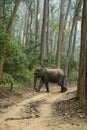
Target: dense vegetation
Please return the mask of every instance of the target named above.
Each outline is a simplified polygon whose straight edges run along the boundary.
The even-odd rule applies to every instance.
[[[10,34],[9,31],[5,28],[7,28],[9,20],[13,10],[14,6],[14,1],[10,0],[9,1],[5,1],[4,5],[2,1],[0,1],[1,6],[2,5],[3,5],[1,9],[0,7],[1,16],[4,17],[0,19],[0,62],[4,61],[3,62],[3,70],[1,74],[0,75],[0,85],[4,84],[8,86],[14,85],[14,87],[25,86],[27,83],[28,87],[33,85],[33,75],[35,68],[42,67],[40,66],[49,67],[56,67],[56,51],[57,41],[56,34],[58,33],[57,29],[59,24],[57,21],[57,18],[59,22],[59,16],[58,18],[57,14],[59,10],[59,2],[55,1],[56,2],[51,1],[49,5],[50,14],[49,23],[49,48],[48,55],[45,56],[43,65],[41,65],[41,61],[40,57],[41,55],[40,50],[41,46],[40,39],[39,41],[35,41],[35,36],[34,38],[35,33],[35,29],[36,9],[36,5],[37,5],[36,1],[29,1],[21,2],[15,17],[12,28]],[[79,16],[78,23],[77,36],[75,49],[73,54],[70,56],[68,72],[68,76],[67,80],[69,83],[73,82],[77,82],[78,76],[79,64],[80,40],[79,41],[80,37],[79,38],[80,32],[80,26],[81,20]],[[71,16],[71,12],[72,12],[72,16],[74,16],[74,12],[77,2],[74,0],[71,4],[70,14],[67,15],[69,15],[67,21],[67,26],[65,30],[63,48],[62,46],[61,65],[61,69],[65,69],[67,51],[69,39],[71,25],[70,22],[72,18]],[[25,46],[23,39],[23,34],[26,27],[25,25],[26,17],[26,9],[28,5],[30,8],[29,9],[32,20],[30,24],[31,31],[29,35],[27,31],[27,33],[28,37],[26,41],[27,46],[26,44]],[[42,23],[42,21],[41,20],[40,23],[40,27]],[[68,2],[65,2],[66,5],[68,5]],[[67,6],[65,6],[65,11],[67,8]],[[41,2],[41,3],[43,7],[43,2]],[[55,13],[54,17],[53,15],[54,11]],[[22,9],[22,7],[24,11],[25,10],[23,13]],[[58,4],[58,7],[55,5]],[[31,3],[31,7],[30,7],[30,3]],[[42,15],[42,11],[41,9],[41,13]],[[73,34],[73,38],[74,40],[74,36]]]

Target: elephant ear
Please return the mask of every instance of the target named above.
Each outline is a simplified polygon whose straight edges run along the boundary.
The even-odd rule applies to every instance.
[[[46,70],[42,68],[40,69],[36,69],[35,74],[39,76],[40,77],[44,77],[46,73],[45,71]]]
[[[47,70],[43,69],[41,71],[41,77],[44,77],[45,79],[46,75],[46,71]]]

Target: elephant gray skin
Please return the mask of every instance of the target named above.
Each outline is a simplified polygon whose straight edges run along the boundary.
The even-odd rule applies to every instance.
[[[54,83],[56,83],[61,86],[61,92],[65,92],[67,89],[64,84],[64,80],[65,76],[62,70],[60,69],[54,69],[40,68],[41,69],[36,69],[34,75],[34,89],[38,92],[39,92],[43,84],[45,84],[47,92],[49,92],[49,88],[48,84],[49,82]],[[40,82],[38,88],[36,88],[36,85],[37,79],[40,79]]]

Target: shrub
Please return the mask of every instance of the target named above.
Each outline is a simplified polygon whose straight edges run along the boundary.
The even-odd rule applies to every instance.
[[[4,72],[8,73],[10,75],[15,79],[13,80],[16,80],[20,82],[20,81],[23,82],[24,80],[24,82],[28,80],[28,60],[26,54],[22,51],[21,44],[20,46],[17,44],[16,43],[14,44],[11,42],[10,41],[9,48],[6,49],[9,51],[7,51],[5,60],[4,65]],[[11,49],[10,47],[11,45]]]
[[[1,77],[0,81],[1,79],[0,84],[5,84],[3,85],[14,83],[14,80],[12,76],[7,73],[3,72],[1,76]]]
[[[69,83],[73,82],[77,82],[78,78],[78,70],[77,72],[74,68],[73,71],[72,71],[67,79]]]

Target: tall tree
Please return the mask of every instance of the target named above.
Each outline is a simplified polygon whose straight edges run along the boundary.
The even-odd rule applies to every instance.
[[[76,2],[76,6],[75,13],[74,13],[72,25],[69,39],[69,43],[67,53],[66,59],[65,70],[65,74],[67,78],[68,68],[69,64],[69,60],[71,56],[72,52],[72,42],[74,29],[76,23],[78,19],[81,8],[82,4],[82,0],[80,0]]]
[[[25,14],[24,20],[25,18],[24,23],[24,27],[23,31],[24,29],[23,34],[23,43],[25,47],[26,45],[26,40],[27,36],[26,36],[27,24],[27,18],[28,20],[27,16],[28,12],[27,14],[28,10],[27,12],[28,9],[26,7]]]
[[[46,54],[48,57],[49,47],[49,0],[47,0],[47,4],[46,2],[47,6],[47,13],[46,11],[47,15],[46,13],[47,17],[47,21],[46,24],[47,28],[46,33]]]
[[[2,0],[0,2],[0,20],[2,17]]]
[[[42,25],[41,38],[41,58],[40,56],[41,60],[41,64],[43,65],[44,64],[45,52],[46,44],[45,46],[46,37],[46,33],[47,25],[46,27],[47,19],[47,14],[46,16],[47,12],[47,1],[49,0],[44,0],[44,4],[43,13],[43,18]]]
[[[25,37],[25,46],[28,46],[28,41],[30,30],[30,26],[31,14],[30,10],[31,4],[30,5],[27,10],[27,20],[26,25],[26,29],[25,33],[26,31],[25,35],[26,39]]]
[[[29,42],[30,39],[35,39],[33,37],[32,26],[32,22],[34,17],[33,17],[35,9],[35,0],[25,0],[26,6],[27,10],[26,8],[25,19],[25,25],[24,29],[25,27],[24,32],[24,37],[23,35],[24,39],[23,37],[24,41],[24,45],[27,46]]]
[[[16,0],[15,3],[15,5],[13,11],[9,20],[8,26],[7,27],[7,31],[10,31],[12,27],[15,16],[19,5],[21,1],[22,0]]]
[[[37,5],[36,18],[36,32],[35,41],[38,42],[39,41],[39,37],[40,33],[39,35],[40,31],[40,0],[37,0]]]
[[[75,48],[76,44],[76,40],[77,28],[78,22],[76,22],[74,30],[74,37],[73,41],[72,54],[73,58],[74,56]]]
[[[58,37],[57,39],[58,35],[58,25],[59,13],[59,9],[57,3],[59,1],[53,1],[49,0],[49,51],[52,53],[56,54],[57,47],[57,43]]]
[[[62,41],[62,47],[63,49],[64,37],[65,33],[64,32],[66,28],[67,23],[70,10],[71,5],[71,1],[69,0],[68,3],[65,16],[64,21],[64,29],[63,34],[62,38],[63,36]]]
[[[83,0],[83,8],[82,23],[81,38],[81,46],[80,61],[79,76],[78,87],[79,93],[80,105],[83,105],[85,102],[85,100],[87,96],[87,0]]]
[[[57,56],[56,63],[58,68],[60,68],[60,60],[61,56],[62,44],[63,35],[64,27],[64,0],[61,0],[60,11],[60,15],[59,28],[58,38],[57,49]]]

